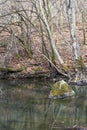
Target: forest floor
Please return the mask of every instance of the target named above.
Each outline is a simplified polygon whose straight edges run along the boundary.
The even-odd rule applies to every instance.
[[[24,49],[20,47],[20,49],[18,51],[18,56],[16,53],[12,53],[14,50],[14,48],[10,48],[9,50],[9,44],[5,44],[9,42],[9,37],[8,33],[3,33],[1,34],[0,35],[0,68],[12,68],[16,70],[20,69],[21,68],[23,69],[23,73],[27,74],[27,73],[31,75],[34,74],[42,73],[43,72],[45,74],[50,72],[50,69],[49,64],[47,60],[42,53],[41,46],[40,42],[38,37],[34,39],[34,41],[32,45],[32,49],[33,53],[32,58],[29,57]],[[73,68],[73,62],[72,47],[72,43],[70,37],[70,33],[66,26],[65,28],[62,29],[62,35],[57,31],[56,31],[54,36],[56,40],[56,45],[58,49],[61,56],[66,64],[71,68]],[[81,53],[83,57],[85,63],[87,66],[87,38],[84,40],[86,41],[84,45],[83,32],[83,31],[82,27],[78,26],[80,27],[77,26],[77,32],[78,32],[77,36],[79,43],[81,47]],[[85,30],[85,35],[87,35],[86,32]],[[60,68],[59,64],[58,67]]]

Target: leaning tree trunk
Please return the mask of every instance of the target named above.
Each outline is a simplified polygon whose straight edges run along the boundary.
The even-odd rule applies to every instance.
[[[55,55],[63,70],[63,71],[68,73],[69,69],[65,63],[64,62],[60,55],[60,54],[56,47],[54,38],[52,32],[52,31],[49,25],[48,21],[44,12],[43,5],[43,4],[42,0],[39,0],[39,5],[42,17],[43,20],[47,30],[50,41],[50,45],[52,49],[52,51],[53,51]],[[51,63],[52,63],[52,62],[51,61]]]
[[[50,44],[58,60],[60,64],[63,64],[64,63],[59,53],[56,48],[54,39],[53,38],[52,33],[50,28],[46,17],[44,13],[43,7],[42,0],[39,0],[39,4],[41,12],[41,14],[43,18],[43,20],[45,24],[47,30],[50,40]]]
[[[72,41],[73,53],[74,60],[75,66],[75,70],[76,74],[75,72],[76,78],[75,77],[76,82],[78,80],[83,80],[83,72],[85,67],[82,56],[81,55],[80,48],[80,44],[78,42],[76,35],[76,27],[75,12],[75,1],[73,0],[66,0],[67,2],[67,13],[70,29],[70,33]]]

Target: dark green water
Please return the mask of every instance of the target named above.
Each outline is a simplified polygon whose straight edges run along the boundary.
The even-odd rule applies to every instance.
[[[80,89],[80,94],[72,99],[54,100],[49,99],[48,97],[50,89],[50,86],[53,84],[49,81],[39,80],[40,81],[34,80],[18,81],[14,81],[0,80],[0,130],[64,130],[64,128],[71,127],[76,126],[74,125],[87,127],[87,98],[86,93],[87,95],[86,85],[85,87]]]

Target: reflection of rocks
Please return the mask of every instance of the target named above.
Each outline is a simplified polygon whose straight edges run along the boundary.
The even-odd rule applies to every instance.
[[[71,87],[63,80],[56,82],[53,86],[52,90],[50,92],[49,98],[55,98],[53,99],[60,98],[64,98],[75,95],[75,93]]]

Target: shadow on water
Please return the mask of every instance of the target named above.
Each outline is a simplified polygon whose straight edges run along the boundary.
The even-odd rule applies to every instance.
[[[0,80],[0,130],[65,130],[63,129],[68,130],[68,129],[73,130],[72,128],[75,126],[87,127],[87,95],[86,97],[87,91],[86,93],[87,86],[83,86],[85,87],[77,90],[82,91],[75,97],[70,99],[54,100],[48,98],[50,87],[53,84],[49,81],[33,80],[16,81],[12,81]],[[80,90],[83,89],[85,90]]]

